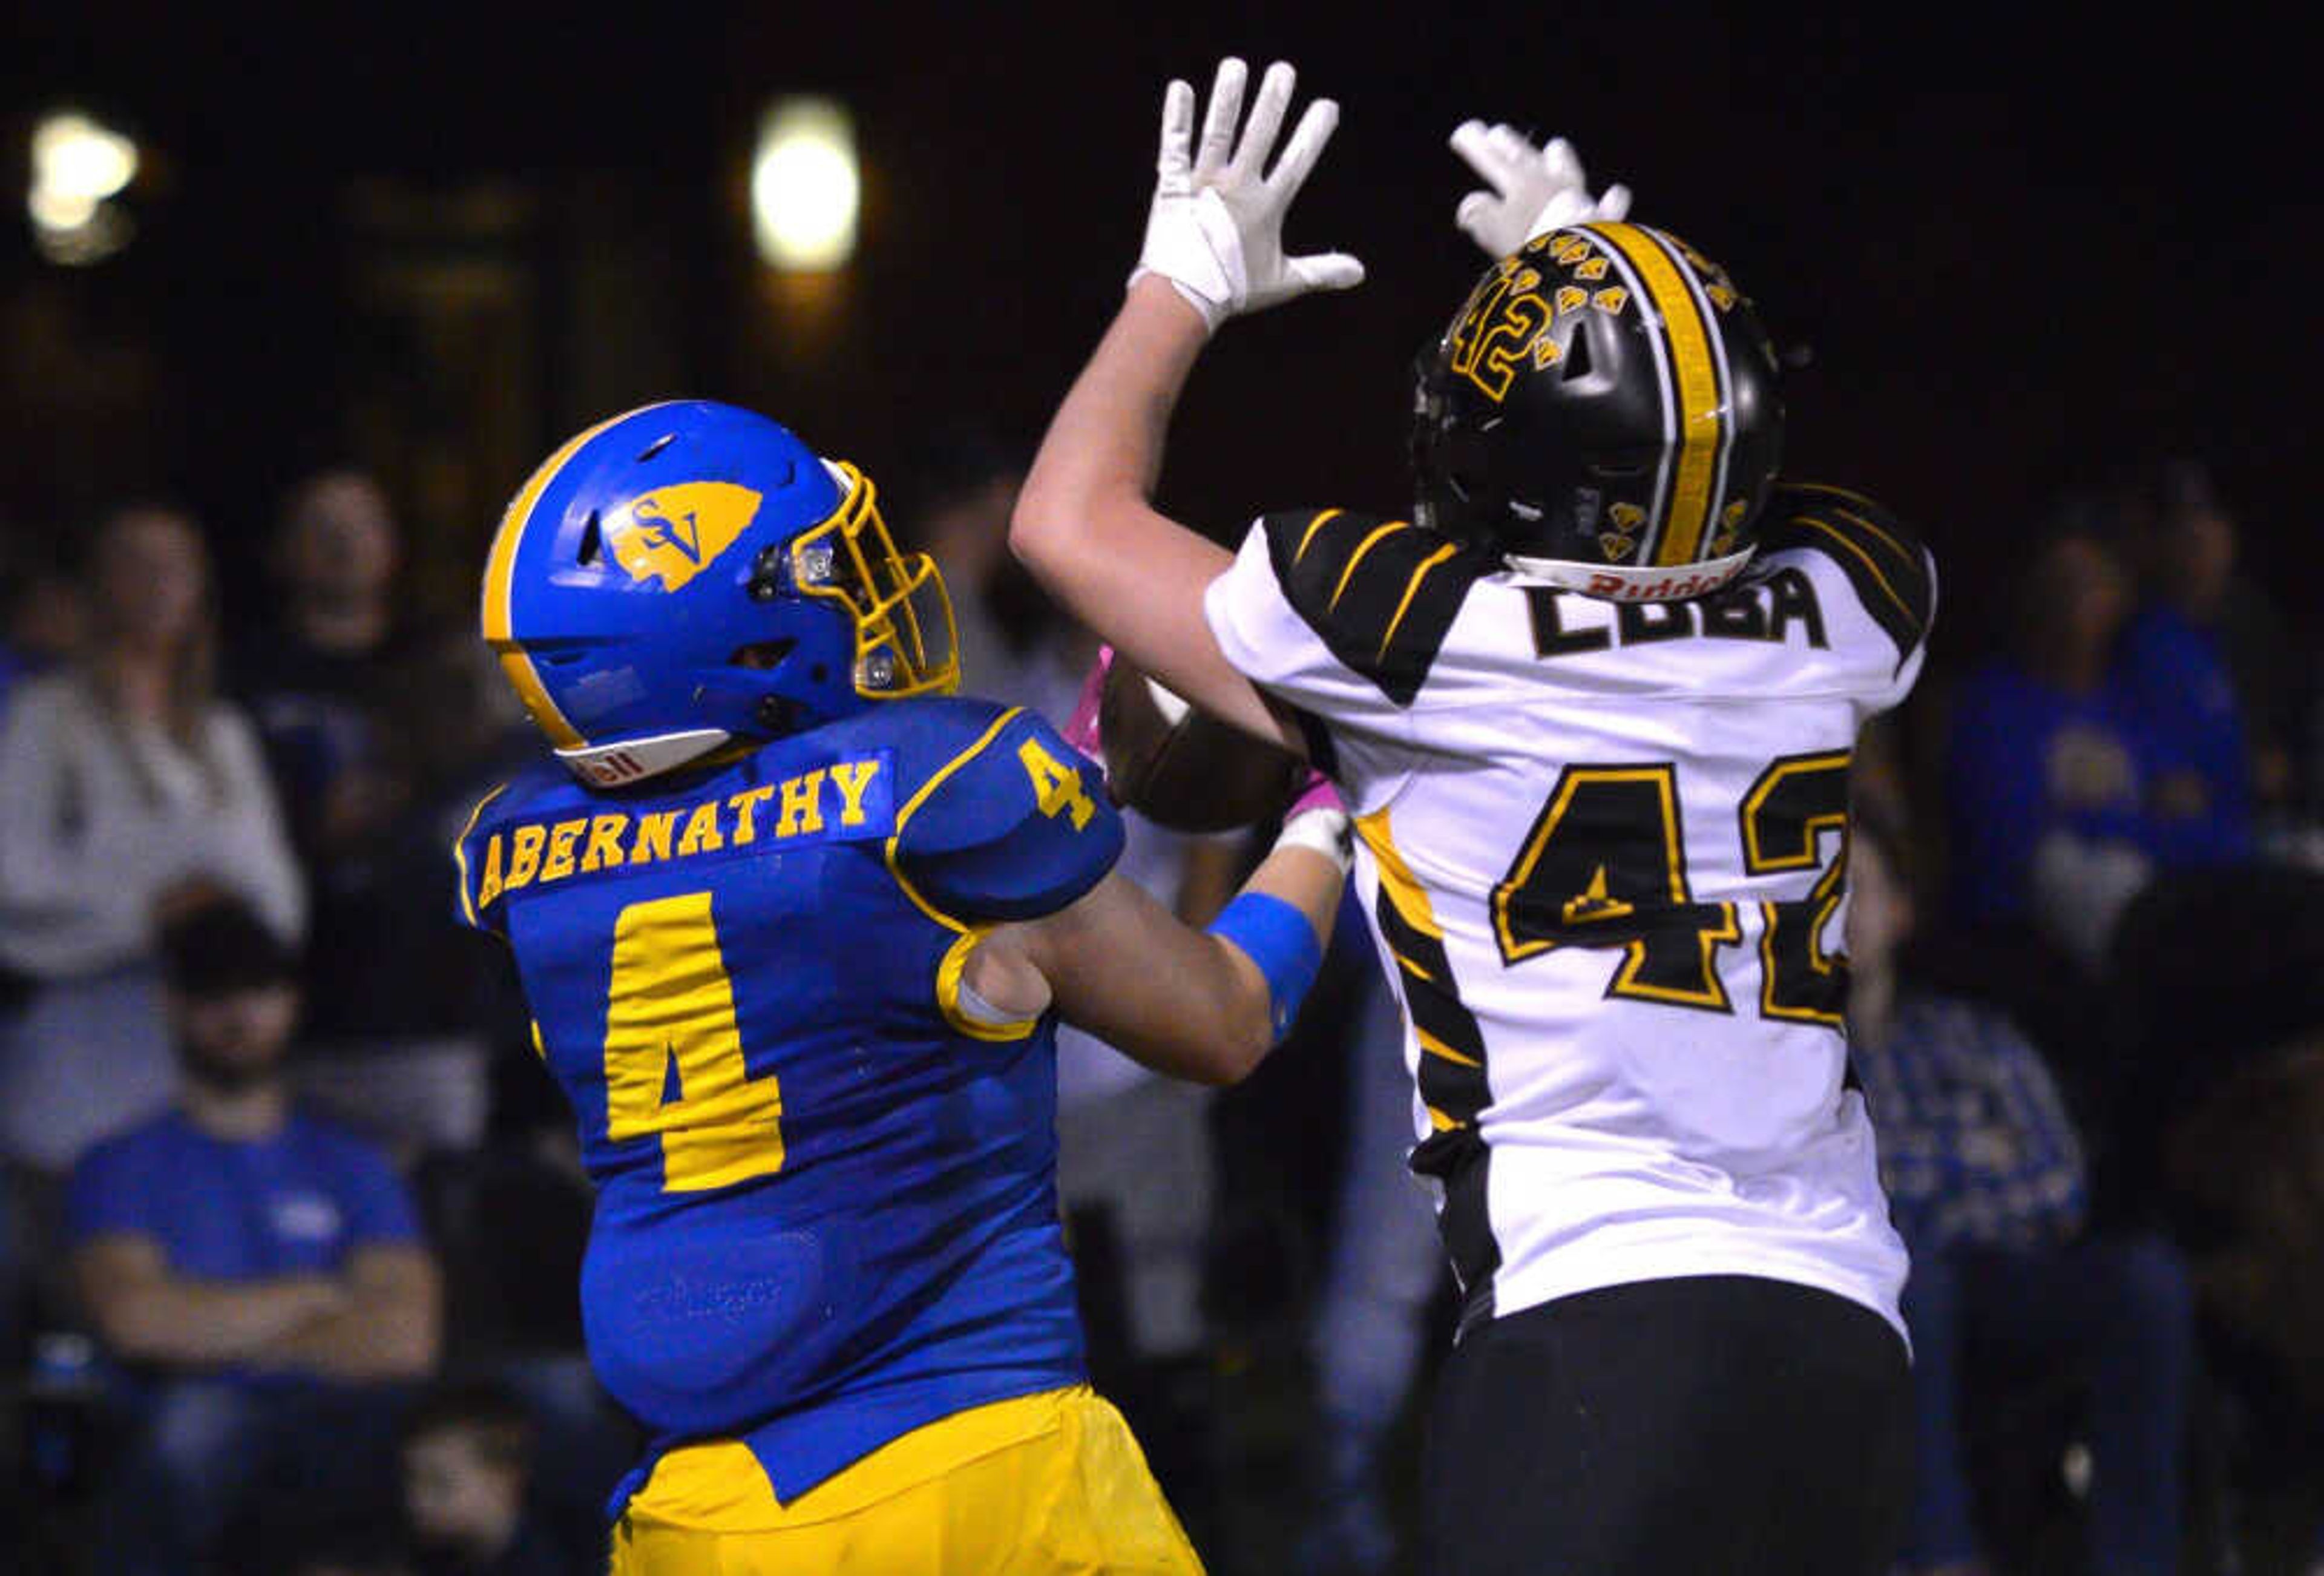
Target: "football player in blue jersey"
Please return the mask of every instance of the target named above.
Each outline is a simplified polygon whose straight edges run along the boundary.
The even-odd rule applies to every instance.
[[[580,1292],[592,1363],[652,1442],[613,1500],[615,1572],[1198,1571],[1201,1567],[1116,1411],[1089,1391],[1055,1190],[1053,1026],[1063,1016],[1174,1075],[1225,1082],[1246,1074],[1286,1028],[1319,959],[1347,867],[1345,816],[1325,791],[1292,806],[1282,839],[1207,933],[1187,928],[1111,870],[1123,834],[1093,765],[1034,714],[953,696],[952,615],[933,562],[895,550],[867,479],[759,414],[708,402],[669,402],[617,415],[560,447],[514,496],[491,548],[483,590],[483,634],[555,753],[483,801],[457,844],[462,917],[511,945],[544,1061],[571,1098],[597,1201]]]

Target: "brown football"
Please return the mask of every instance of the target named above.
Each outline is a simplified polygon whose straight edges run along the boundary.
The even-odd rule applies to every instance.
[[[1278,746],[1262,742],[1194,708],[1117,654],[1109,668],[1100,699],[1100,724],[1110,791],[1117,803],[1138,811],[1160,825],[1190,833],[1222,832],[1267,821],[1285,809],[1306,773],[1303,759]]]

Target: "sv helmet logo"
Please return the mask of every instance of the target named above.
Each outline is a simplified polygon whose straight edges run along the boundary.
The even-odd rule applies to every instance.
[[[634,581],[658,578],[664,592],[676,592],[683,587],[737,539],[755,517],[763,496],[758,492],[730,483],[704,481],[668,485],[637,498],[613,513],[604,525],[604,539],[612,555]]]

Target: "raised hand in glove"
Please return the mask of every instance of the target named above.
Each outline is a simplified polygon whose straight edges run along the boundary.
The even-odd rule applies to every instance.
[[[1149,272],[1167,278],[1213,330],[1229,317],[1263,309],[1312,290],[1351,289],[1365,277],[1361,263],[1339,252],[1286,256],[1282,236],[1285,216],[1336,127],[1339,106],[1330,98],[1311,101],[1270,171],[1266,168],[1293,94],[1296,73],[1286,62],[1269,66],[1237,142],[1247,77],[1245,62],[1230,57],[1218,68],[1198,146],[1193,143],[1194,90],[1183,80],[1172,80],[1166,92],[1155,191],[1139,263],[1131,281]]]
[[[1515,252],[1535,236],[1575,222],[1623,219],[1631,206],[1631,192],[1618,183],[1596,197],[1590,192],[1580,160],[1569,142],[1558,137],[1537,150],[1521,132],[1505,124],[1489,126],[1472,119],[1454,129],[1449,144],[1491,188],[1465,195],[1456,211],[1456,223],[1491,257],[1499,258]]]

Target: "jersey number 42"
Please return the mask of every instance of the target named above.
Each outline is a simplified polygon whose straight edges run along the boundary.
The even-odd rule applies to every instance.
[[[1510,965],[1560,946],[1620,948],[1625,954],[1607,994],[1722,1013],[1734,1010],[1716,963],[1719,949],[1741,941],[1736,903],[1697,901],[1691,892],[1675,765],[1664,763],[1570,766],[1563,772],[1509,870],[1492,892],[1491,908],[1501,957]],[[1821,939],[1844,892],[1849,754],[1840,751],[1780,758],[1759,775],[1737,806],[1743,869],[1749,875],[1821,870],[1808,894],[1799,900],[1762,902],[1760,1013],[1770,1018],[1840,1027],[1846,977]],[[1838,846],[1828,864],[1820,861],[1821,837],[1838,833]]]

